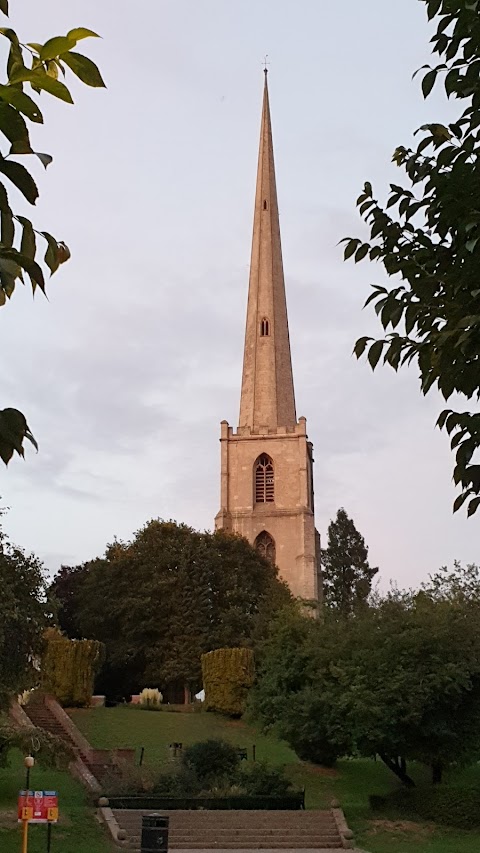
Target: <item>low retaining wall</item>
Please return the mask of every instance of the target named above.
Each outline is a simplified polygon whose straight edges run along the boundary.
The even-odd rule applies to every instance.
[[[36,727],[25,712],[22,706],[15,700],[12,703],[10,707],[9,714],[10,717],[19,728],[28,728],[32,729]]]
[[[173,798],[162,796],[107,796],[109,807],[115,809],[154,810],[193,810],[197,809],[218,810],[299,810],[305,808],[305,795],[303,791],[296,794],[286,795],[282,797],[260,796],[201,797],[177,797]]]
[[[44,703],[51,713],[57,720],[62,727],[68,737],[82,753],[89,757],[92,748],[89,743],[72,721],[68,715],[53,696],[46,695],[44,698]]]

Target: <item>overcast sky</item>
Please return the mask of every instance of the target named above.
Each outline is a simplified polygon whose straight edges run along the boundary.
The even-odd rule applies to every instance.
[[[211,528],[219,505],[219,422],[237,423],[263,77],[261,58],[268,53],[271,108],[298,416],[304,414],[315,451],[316,518],[325,545],[328,522],[343,505],[367,540],[372,564],[380,566],[382,580],[412,586],[452,559],[479,562],[478,520],[453,515],[452,459],[446,437],[433,427],[443,401],[434,391],[422,398],[415,367],[397,375],[388,367],[373,372],[350,355],[357,336],[381,331],[372,311],[360,310],[372,282],[382,282],[381,270],[370,264],[343,264],[339,239],[363,234],[354,203],[367,178],[380,198],[401,174],[389,163],[395,146],[410,143],[412,132],[425,121],[446,118],[448,108],[440,92],[424,103],[411,72],[430,59],[424,2],[373,0],[328,3],[324,0],[88,0],[11,0],[11,23],[24,41],[42,41],[82,24],[104,36],[78,46],[99,63],[108,86],[106,92],[72,84],[75,107],[42,95],[45,123],[32,131],[33,146],[55,156],[47,172],[32,162],[42,193],[32,219],[71,247],[73,259],[50,280],[48,302],[19,287],[11,303],[0,311],[3,362],[2,404],[22,409],[41,447],[38,456],[29,445],[24,463],[17,456],[0,475],[2,503],[11,508],[4,525],[12,540],[41,556],[50,571],[100,555],[114,536],[125,540],[151,517],[173,518],[199,528]]]

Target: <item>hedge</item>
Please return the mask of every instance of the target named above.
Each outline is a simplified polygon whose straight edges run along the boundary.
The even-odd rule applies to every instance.
[[[370,806],[376,811],[396,810],[402,815],[410,817],[415,816],[419,818],[459,829],[472,829],[480,826],[480,789],[473,787],[440,785],[428,787],[424,786],[411,789],[401,789],[386,797],[370,796]]]
[[[252,650],[244,648],[225,648],[212,651],[203,655],[201,659],[202,666],[203,684],[205,692],[205,708],[231,716],[241,716],[245,710],[248,692],[253,683],[254,677],[254,658]]]
[[[46,645],[41,664],[41,682],[42,690],[55,696],[61,705],[65,707],[86,707],[90,705],[93,693],[94,679],[96,673],[103,660],[104,652],[103,644],[94,640],[72,640],[53,630],[49,630],[46,635]]]
[[[171,810],[190,810],[194,809],[223,810],[297,810],[305,808],[305,792],[288,794],[282,797],[237,795],[218,797],[177,797],[173,798],[158,796],[143,795],[139,796],[107,796],[110,808],[114,809]]]

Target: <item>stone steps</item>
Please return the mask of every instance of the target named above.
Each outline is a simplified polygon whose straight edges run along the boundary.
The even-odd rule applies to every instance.
[[[81,758],[84,764],[92,771],[92,767],[88,755],[77,747],[75,743],[61,724],[45,704],[32,702],[25,707],[24,709],[32,723],[37,727],[42,729],[62,739],[72,747],[77,755]]]
[[[270,849],[336,850],[344,847],[332,811],[246,811],[198,810],[183,811],[157,812],[169,818],[169,846],[173,849],[239,849]],[[143,814],[151,814],[152,810],[114,810],[114,815],[121,829],[125,830],[130,851],[140,850],[141,819]]]

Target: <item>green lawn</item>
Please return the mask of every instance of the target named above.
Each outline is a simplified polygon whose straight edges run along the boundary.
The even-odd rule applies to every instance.
[[[57,790],[59,794],[60,818],[59,823],[52,828],[52,853],[109,853],[113,849],[103,828],[97,823],[92,807],[87,805],[85,791],[83,787],[66,773],[36,767],[32,770],[30,783],[32,788],[39,790]],[[17,792],[25,787],[25,771],[23,765],[23,755],[13,750],[11,756],[11,767],[0,769],[0,853],[19,853],[21,846],[21,828],[17,823]],[[43,825],[31,825],[29,829],[29,853],[45,853],[47,828]]]
[[[168,744],[175,740],[186,744],[212,737],[222,737],[239,746],[247,747],[251,757],[251,746],[255,743],[257,758],[274,763],[287,765],[289,774],[295,783],[306,788],[307,808],[328,807],[332,798],[337,798],[341,803],[359,846],[373,853],[480,853],[480,832],[449,831],[434,825],[391,819],[373,820],[368,805],[369,793],[386,794],[397,786],[396,779],[380,761],[341,761],[335,770],[328,770],[300,761],[287,745],[272,737],[261,735],[255,727],[243,721],[229,721],[213,714],[199,713],[148,712],[125,706],[111,709],[104,708],[71,711],[71,717],[93,745],[100,748],[118,747],[145,748],[145,762],[152,765],[167,762]],[[476,767],[464,772],[469,781],[479,780],[480,772]],[[412,771],[418,780],[424,771],[415,767]]]

